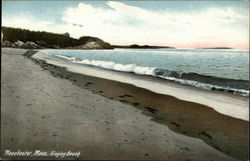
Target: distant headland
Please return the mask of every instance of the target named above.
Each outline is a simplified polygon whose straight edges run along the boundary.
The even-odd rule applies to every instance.
[[[87,36],[83,36],[78,39],[77,39],[70,37],[69,33],[58,34],[47,32],[33,31],[17,28],[6,27],[2,27],[2,39],[1,46],[4,47],[24,48],[29,49],[44,49],[48,48],[59,49],[113,49],[114,47],[110,44],[96,37]]]
[[[83,36],[78,39],[72,38],[68,32],[67,32],[60,34],[52,33],[48,32],[32,31],[24,29],[8,27],[2,27],[2,37],[1,46],[4,47],[22,48],[29,49],[44,49],[48,48],[57,49],[112,49],[116,48],[141,49],[150,49],[169,48],[173,48],[175,47],[165,46],[160,46],[140,45],[135,44],[129,45],[111,45],[110,43],[106,42],[99,38],[90,36]]]
[[[226,47],[213,47],[209,48],[196,48],[199,49],[232,49],[234,48]]]
[[[113,45],[114,48],[124,48],[139,49],[152,49],[167,48],[173,48],[175,47],[165,46],[156,46],[144,45],[140,45],[142,46],[135,44],[131,45],[123,45],[125,46],[119,45]]]

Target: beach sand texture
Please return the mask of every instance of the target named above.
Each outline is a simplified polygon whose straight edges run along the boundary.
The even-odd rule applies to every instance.
[[[28,150],[33,151],[37,149],[43,151],[81,151],[80,158],[62,158],[66,159],[145,159],[177,160],[194,160],[213,161],[247,160],[248,154],[248,122],[221,114],[206,106],[186,101],[179,100],[174,97],[155,93],[135,86],[109,80],[87,76],[69,72],[62,68],[40,62],[35,62],[23,56],[26,50],[18,49],[2,48],[1,103],[1,157],[5,159],[18,159],[17,157],[3,156],[5,150]],[[56,160],[60,158],[48,157]],[[43,157],[34,159],[47,159]],[[31,159],[20,157],[19,159]]]

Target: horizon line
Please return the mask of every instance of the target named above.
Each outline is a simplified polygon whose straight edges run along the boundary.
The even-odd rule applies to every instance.
[[[249,46],[247,47],[241,47],[237,48],[229,46],[223,46],[225,45],[219,46],[211,46],[207,45],[202,46],[198,45],[197,46],[193,45],[172,45],[154,44],[145,44],[132,42],[128,44],[120,43],[122,44],[116,43],[118,44],[109,43],[113,46],[127,46],[134,45],[145,46],[149,46],[164,47],[162,48],[166,47],[178,49],[218,49],[223,48],[234,49],[249,50]],[[27,30],[33,32],[45,32],[55,34],[64,34],[64,33],[60,33],[38,30],[32,30],[25,28],[16,27],[8,26],[1,26],[1,34],[3,34],[2,32],[2,28],[6,27],[18,29]],[[86,35],[82,35],[85,36],[95,37],[97,36]],[[75,39],[79,39],[81,37],[77,38],[68,36],[71,38]],[[66,33],[68,32],[64,32]],[[99,38],[98,36],[97,38]],[[181,47],[182,46],[184,47]]]

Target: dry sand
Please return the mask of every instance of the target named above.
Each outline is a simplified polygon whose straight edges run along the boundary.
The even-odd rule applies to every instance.
[[[195,161],[225,161],[238,160],[228,156],[230,155],[242,160],[246,160],[246,147],[247,121],[238,120],[220,114],[209,108],[206,111],[201,105],[179,100],[171,96],[159,95],[144,89],[134,87],[130,85],[82,75],[66,72],[61,68],[44,64],[42,68],[22,55],[26,50],[18,49],[2,48],[1,103],[1,158],[6,159],[61,159],[50,156],[38,157],[21,157],[4,155],[5,150],[18,151],[33,151],[38,150],[50,152],[53,151],[62,152],[72,151],[81,153],[79,157],[64,157],[63,159],[121,159],[126,160],[131,159],[152,160]],[[220,121],[221,125],[214,125]],[[202,122],[202,118],[207,121]],[[236,146],[233,151],[232,146]],[[193,109],[198,110],[194,113]],[[166,108],[168,104],[170,108]],[[213,148],[217,145],[217,149]],[[195,136],[190,137],[186,135]]]

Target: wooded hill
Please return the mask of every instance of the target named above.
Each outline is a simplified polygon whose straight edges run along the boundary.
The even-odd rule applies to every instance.
[[[19,41],[26,42],[28,41],[33,42],[41,46],[48,47],[58,46],[58,47],[62,48],[73,47],[85,44],[89,42],[103,41],[100,39],[95,37],[87,36],[80,37],[79,39],[72,38],[66,35],[62,34],[51,33],[49,32],[32,31],[24,29],[8,27],[2,27],[3,37],[3,41],[9,41],[13,43],[19,40]]]

